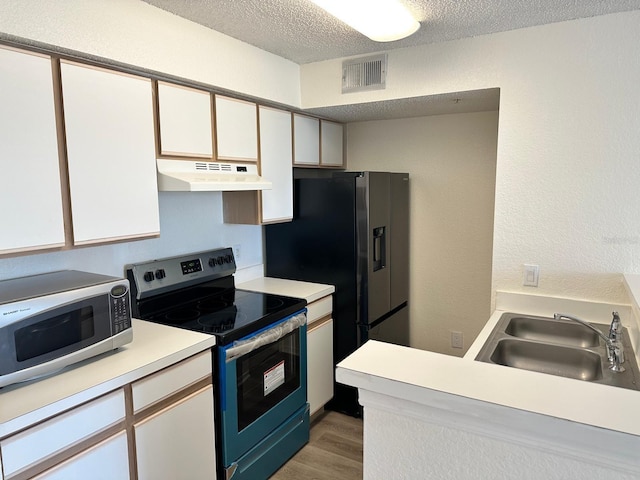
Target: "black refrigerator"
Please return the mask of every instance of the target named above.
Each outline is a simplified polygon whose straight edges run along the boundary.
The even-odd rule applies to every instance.
[[[369,339],[379,340],[405,345],[409,342],[408,300],[409,224],[409,176],[405,173],[373,172],[336,172],[329,178],[296,178],[294,182],[294,218],[292,222],[265,226],[265,264],[267,276],[335,285],[333,310],[334,330],[334,363],[338,363]],[[361,414],[356,389],[335,383],[334,397],[326,408],[357,416]]]

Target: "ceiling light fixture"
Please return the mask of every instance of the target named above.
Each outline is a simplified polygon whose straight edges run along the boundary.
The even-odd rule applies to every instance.
[[[408,10],[397,0],[310,0],[314,3],[364,35],[377,42],[386,42],[398,40],[407,37],[417,31],[420,27],[420,23],[414,19]]]

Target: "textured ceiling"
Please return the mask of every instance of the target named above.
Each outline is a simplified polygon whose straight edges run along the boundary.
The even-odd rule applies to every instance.
[[[421,23],[421,27],[414,35],[402,40],[386,43],[374,42],[326,13],[309,0],[143,0],[150,4],[300,64],[385,50],[444,41],[605,14],[640,9],[640,0],[401,0]]]
[[[402,40],[385,43],[374,42],[326,13],[309,0],[142,0],[149,4],[300,64],[450,40],[587,17],[640,9],[640,0],[401,0],[421,23],[421,27],[414,35]],[[499,90],[492,89],[470,92],[461,92],[442,95],[312,109],[310,113],[343,122],[349,122],[495,110],[499,108]]]

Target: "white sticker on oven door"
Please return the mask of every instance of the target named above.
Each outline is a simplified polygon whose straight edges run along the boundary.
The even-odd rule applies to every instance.
[[[264,373],[264,397],[271,393],[275,390],[280,386],[284,384],[285,380],[285,363],[283,359],[282,361],[277,364],[265,372]]]

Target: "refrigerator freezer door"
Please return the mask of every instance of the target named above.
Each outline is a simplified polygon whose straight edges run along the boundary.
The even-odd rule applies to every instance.
[[[391,185],[390,216],[389,248],[390,280],[390,309],[394,309],[403,303],[408,301],[409,281],[409,176],[405,173],[391,173],[390,178]]]
[[[361,291],[365,300],[362,304],[361,321],[370,324],[390,311],[390,270],[386,260],[387,238],[390,225],[390,177],[388,173],[376,172],[367,172],[360,183],[364,183],[366,204],[357,206],[363,208],[368,207],[368,211],[358,210],[358,215],[366,215],[366,225],[362,231],[364,222],[358,221],[358,235],[362,238],[366,238],[366,253],[360,257],[362,260],[361,267],[366,268],[366,272],[363,276]],[[363,242],[359,242],[363,248]],[[362,195],[357,195],[358,199]]]
[[[408,306],[406,306],[379,324],[371,328],[368,333],[368,338],[372,340],[376,340],[404,346],[409,346],[410,334],[410,330],[408,312]]]

